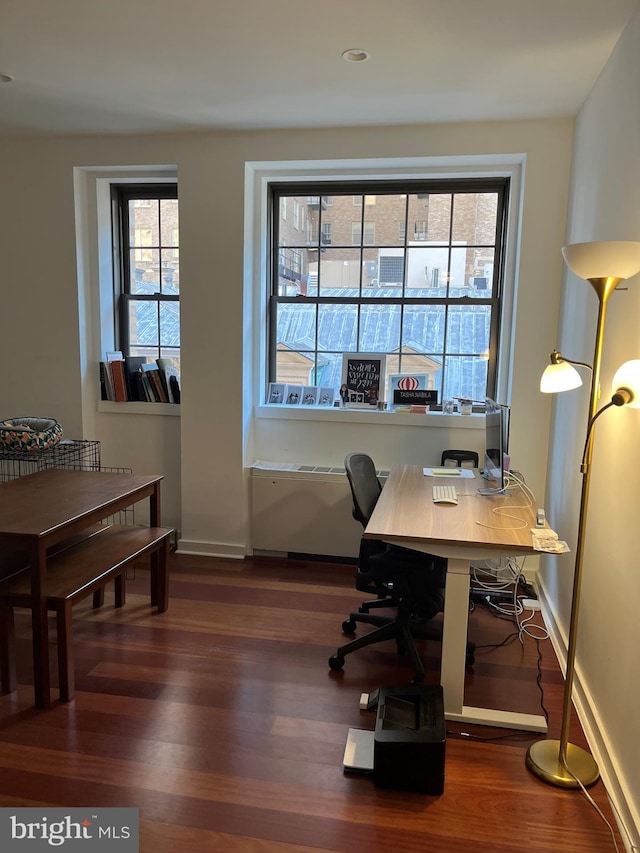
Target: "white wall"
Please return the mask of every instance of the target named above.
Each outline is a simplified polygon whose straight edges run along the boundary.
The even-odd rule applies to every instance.
[[[569,119],[541,121],[300,131],[236,132],[166,136],[37,138],[3,141],[0,162],[0,229],[2,272],[0,355],[3,371],[0,417],[35,415],[58,418],[68,437],[101,439],[104,464],[164,473],[164,521],[179,526],[184,549],[241,556],[251,547],[245,462],[269,455],[282,462],[307,450],[315,463],[338,464],[355,446],[368,448],[382,468],[399,461],[424,461],[425,440],[435,451],[454,442],[451,433],[423,433],[414,426],[376,427],[318,422],[265,422],[255,431],[251,409],[256,381],[251,354],[256,335],[244,279],[248,266],[244,237],[245,161],[257,161],[524,154],[526,158],[522,230],[519,252],[518,308],[513,369],[512,455],[540,495],[544,487],[550,402],[538,398],[531,404],[541,368],[554,344],[561,266],[560,249],[564,229],[573,126]],[[74,225],[73,168],[170,164],[178,170],[181,220],[182,337],[182,418],[111,414],[97,411],[97,363],[101,355],[99,340],[87,330],[83,304],[79,302]],[[89,316],[96,317],[95,282],[88,282]]]
[[[640,743],[636,723],[640,701],[640,681],[638,674],[640,588],[638,568],[638,510],[640,506],[640,411],[612,409],[598,421],[594,451],[578,637],[576,695],[582,698],[584,719],[591,725],[591,740],[609,789],[623,809],[625,821],[638,841],[640,790]],[[595,240],[640,240],[640,11],[629,24],[577,119],[567,243]],[[579,465],[585,434],[588,405],[588,380],[581,390],[559,396],[554,412],[551,436],[547,505],[557,529],[575,547],[580,485]],[[608,402],[613,372],[623,362],[640,356],[640,276],[628,281],[628,290],[616,292],[609,301],[602,368],[602,402]],[[590,285],[567,272],[564,278],[557,348],[569,357],[592,362],[594,349],[597,299]],[[568,557],[545,562],[541,579],[565,641],[571,594],[573,562]]]

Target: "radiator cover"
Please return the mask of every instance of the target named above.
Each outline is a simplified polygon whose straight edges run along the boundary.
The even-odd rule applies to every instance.
[[[268,463],[258,463],[251,470],[252,548],[254,552],[298,553],[353,558],[358,556],[362,527],[352,516],[352,497],[344,468],[307,465],[292,465],[280,467],[268,467]],[[379,472],[383,480],[387,472]]]

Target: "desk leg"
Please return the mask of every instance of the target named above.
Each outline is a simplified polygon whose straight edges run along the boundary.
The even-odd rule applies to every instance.
[[[441,681],[444,697],[445,716],[461,714],[463,709],[466,650],[469,606],[469,560],[449,558],[447,562],[441,670]]]
[[[493,726],[538,732],[547,732],[547,726],[544,716],[493,709],[480,708],[464,705],[464,689],[466,649],[468,626],[469,600],[469,581],[470,565],[467,560],[448,558],[445,597],[441,674],[441,681],[444,697],[445,719],[471,724]]]

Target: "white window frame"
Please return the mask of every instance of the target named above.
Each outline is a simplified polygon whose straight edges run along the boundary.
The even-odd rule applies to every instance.
[[[513,365],[513,337],[515,326],[516,289],[526,154],[495,154],[460,157],[392,158],[328,161],[249,161],[245,163],[245,220],[246,256],[244,287],[245,302],[255,333],[252,337],[253,351],[251,362],[246,365],[245,375],[250,391],[248,402],[256,417],[305,420],[359,422],[387,424],[391,421],[417,425],[415,416],[393,413],[299,407],[284,411],[266,405],[264,399],[267,370],[267,301],[268,189],[271,182],[281,183],[306,181],[401,180],[445,178],[504,177],[511,179],[507,213],[508,230],[504,240],[504,285],[500,331],[501,356],[496,381],[496,396],[501,402],[510,400]],[[441,426],[444,418],[456,417],[433,412],[420,419],[422,425],[432,422]]]
[[[156,416],[180,416],[180,406],[175,404],[121,403],[100,400],[100,388],[97,378],[98,364],[105,352],[116,350],[116,314],[113,285],[114,278],[111,215],[111,185],[176,183],[178,179],[177,166],[162,167],[73,167],[75,209],[79,308],[80,312],[80,351],[81,355],[83,415],[90,418],[95,411],[123,414],[140,414]]]

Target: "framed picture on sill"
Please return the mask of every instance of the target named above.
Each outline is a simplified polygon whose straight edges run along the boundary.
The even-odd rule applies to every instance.
[[[303,386],[299,385],[287,384],[285,391],[285,399],[284,401],[286,405],[300,405],[301,403]]]
[[[273,382],[269,384],[267,399],[267,404],[283,404],[285,401],[286,385],[282,383]]]
[[[377,407],[378,402],[383,399],[385,381],[386,355],[378,353],[360,353],[343,353],[342,378],[340,393],[342,405],[352,408],[368,408]]]
[[[304,386],[302,391],[301,400],[301,405],[313,406],[317,404],[319,388],[316,386]]]
[[[333,406],[335,396],[335,392],[333,388],[329,387],[320,387],[318,395],[318,406]]]

